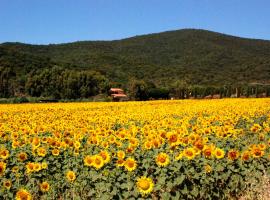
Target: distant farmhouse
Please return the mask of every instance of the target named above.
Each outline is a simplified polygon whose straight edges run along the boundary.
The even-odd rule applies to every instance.
[[[128,99],[127,95],[126,95],[122,89],[118,88],[111,88],[109,92],[111,96],[113,99],[113,101],[127,101]]]

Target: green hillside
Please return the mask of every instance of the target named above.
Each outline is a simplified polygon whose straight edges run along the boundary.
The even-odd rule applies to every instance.
[[[4,43],[0,45],[0,68],[2,73],[5,68],[10,68],[16,80],[23,84],[27,79],[29,73],[33,75],[46,68],[50,69],[54,66],[61,66],[62,68],[77,71],[93,71],[98,72],[100,76],[104,76],[110,82],[114,84],[119,83],[125,87],[131,79],[143,80],[154,84],[159,87],[169,87],[174,84],[177,80],[184,80],[188,85],[217,86],[243,84],[251,83],[255,82],[266,83],[270,82],[270,41],[249,39],[240,38],[204,30],[184,29],[183,30],[171,31],[134,37],[120,40],[110,41],[86,41],[63,44],[51,45],[33,45],[17,43]]]

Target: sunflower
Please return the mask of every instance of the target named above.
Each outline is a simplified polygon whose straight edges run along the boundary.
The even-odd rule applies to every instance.
[[[214,149],[214,147],[212,146],[205,146],[202,152],[202,153],[205,157],[209,159],[213,157]]]
[[[5,180],[3,183],[4,188],[8,189],[9,190],[11,188],[12,184],[13,183],[9,180]]]
[[[39,147],[37,150],[38,157],[39,156],[44,157],[47,153],[46,149],[42,147]]]
[[[183,157],[184,156],[190,160],[192,159],[196,156],[196,152],[195,152],[194,148],[190,148],[192,147],[184,149],[183,153]]]
[[[248,161],[250,158],[250,152],[248,151],[244,151],[241,156],[241,160],[244,161]]]
[[[215,157],[218,159],[219,159],[223,158],[225,154],[224,150],[220,149],[221,148],[216,148],[214,152]]]
[[[94,158],[93,166],[97,169],[99,169],[103,167],[104,166],[104,162],[102,157],[98,155],[95,155]]]
[[[152,148],[152,142],[150,141],[146,141],[144,144],[144,149],[149,150]]]
[[[239,156],[239,152],[237,150],[231,149],[228,153],[228,159],[232,161],[236,160]]]
[[[84,159],[84,164],[85,166],[89,166],[89,167],[93,165],[94,157],[89,155],[87,155]]]
[[[9,157],[9,151],[6,149],[4,149],[0,151],[0,157],[5,160],[6,159]]]
[[[5,163],[1,161],[0,162],[0,176],[1,176],[5,173],[6,167],[6,163]]]
[[[169,133],[168,133],[167,137],[168,143],[171,145],[169,146],[174,146],[179,144],[178,135],[176,132],[171,132]]]
[[[28,159],[28,157],[26,153],[24,152],[22,152],[17,155],[17,159],[21,162],[23,162]]]
[[[56,148],[52,150],[52,155],[54,156],[58,156],[60,152],[58,148],[57,150]]]
[[[128,158],[125,162],[124,165],[126,170],[131,171],[135,170],[137,166],[137,165],[136,161],[132,158]]]
[[[66,176],[68,180],[68,181],[73,182],[76,178],[75,172],[73,171],[68,171],[66,174]]]
[[[138,177],[136,184],[137,187],[139,191],[142,195],[145,195],[151,193],[153,189],[154,185],[154,184],[151,178],[148,178],[144,176],[139,178]]]
[[[39,171],[43,168],[42,167],[40,163],[34,163],[34,171],[38,172]]]
[[[99,154],[102,158],[104,162],[104,164],[108,163],[110,160],[110,154],[106,151],[101,151]]]
[[[121,167],[125,165],[125,161],[122,159],[118,159],[116,162],[117,167]]]
[[[258,147],[254,147],[252,150],[252,154],[254,158],[259,158],[263,156],[264,155],[264,151],[262,150]]]
[[[117,154],[118,158],[123,159],[125,158],[125,152],[123,151],[118,151]]]
[[[40,190],[43,192],[45,192],[49,191],[50,187],[49,183],[45,181],[43,182],[38,186],[40,186]]]
[[[48,168],[48,164],[46,162],[42,162],[41,165],[42,170],[43,169],[47,169]]]
[[[32,198],[31,194],[26,190],[24,189],[20,189],[16,194],[16,200],[31,200]]]
[[[165,153],[159,153],[156,158],[156,164],[161,167],[164,167],[168,165],[170,161],[169,155]]]
[[[26,164],[26,170],[27,168],[26,172],[29,173],[30,173],[36,170],[34,170],[35,164],[35,163],[30,162]]]

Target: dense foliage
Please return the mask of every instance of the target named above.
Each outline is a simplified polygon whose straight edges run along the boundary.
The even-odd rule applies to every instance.
[[[32,74],[42,70],[49,69],[55,66],[63,67],[65,70],[86,71],[95,71],[106,77],[113,86],[120,86],[124,88],[128,88],[129,82],[134,79],[141,81],[150,82],[158,88],[164,88],[169,89],[180,80],[185,82],[188,86],[215,87],[245,85],[256,82],[263,83],[269,83],[270,75],[270,42],[261,40],[245,39],[207,31],[186,29],[186,30],[171,31],[162,33],[145,35],[121,40],[111,41],[90,41],[53,45],[32,45],[17,43],[4,43],[0,45],[0,96],[4,97],[12,95],[19,89],[24,93],[30,92],[25,87],[26,81]]]
[[[0,194],[3,199],[16,199],[20,200],[41,199],[163,199],[238,199],[247,189],[251,190],[261,181],[263,176],[269,176],[270,170],[270,99],[225,99],[219,100],[156,101],[142,102],[108,103],[73,103],[9,105],[0,105],[0,119],[1,123],[0,140]]]

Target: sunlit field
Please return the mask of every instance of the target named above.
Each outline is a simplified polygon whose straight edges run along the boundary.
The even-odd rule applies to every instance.
[[[199,100],[159,101],[112,103],[69,103],[0,105],[0,199],[116,199],[136,199],[141,198],[156,199],[239,199],[245,190],[251,188],[258,183],[261,179],[269,174],[270,166],[269,158],[270,147],[270,99],[223,99],[221,100]]]

